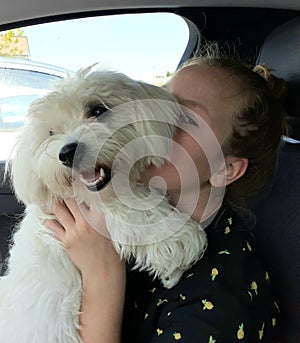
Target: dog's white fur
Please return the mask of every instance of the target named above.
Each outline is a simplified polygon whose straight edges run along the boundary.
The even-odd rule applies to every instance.
[[[160,279],[165,287],[170,288],[178,282],[183,272],[202,257],[206,244],[205,234],[194,221],[168,204],[167,199],[137,182],[140,172],[152,163],[158,166],[163,165],[165,157],[170,155],[172,146],[171,141],[178,116],[173,97],[161,88],[135,81],[121,74],[105,71],[92,72],[86,69],[67,79],[52,92],[32,104],[23,128],[20,132],[12,165],[12,179],[16,195],[26,206],[25,216],[14,236],[14,243],[11,249],[8,271],[0,280],[0,341],[7,343],[79,343],[79,319],[81,295],[81,279],[79,273],[66,254],[63,246],[44,225],[45,219],[52,217],[49,213],[53,199],[62,199],[76,196],[78,203],[84,202],[92,208],[103,211],[106,215],[107,225],[115,247],[121,258],[134,261],[136,268],[147,271]],[[61,147],[75,140],[80,140],[87,148],[86,153],[79,157],[78,170],[91,164],[100,163],[115,163],[115,176],[121,175],[125,164],[140,154],[145,157],[139,160],[131,171],[129,183],[134,194],[127,198],[127,203],[121,202],[111,181],[101,192],[90,192],[83,183],[77,182],[75,196],[73,182],[76,182],[76,175],[59,161],[58,155]],[[96,103],[102,104],[111,109],[103,121],[87,118],[89,107]],[[151,195],[154,207],[147,210],[132,209],[138,196],[142,200]],[[133,139],[151,135],[146,144],[131,144],[124,154],[118,154],[119,150]],[[97,151],[99,142],[104,144],[99,157]],[[126,198],[126,192],[119,188],[119,192]],[[123,104],[122,111],[113,109]],[[148,99],[159,99],[154,104]],[[167,124],[157,119],[164,118]],[[169,216],[172,220],[164,220]],[[157,199],[159,204],[154,204]]]

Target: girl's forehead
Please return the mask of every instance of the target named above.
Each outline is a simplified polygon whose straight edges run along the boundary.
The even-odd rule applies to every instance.
[[[190,65],[183,68],[176,72],[174,76],[164,85],[169,90],[179,91],[185,93],[196,92],[197,90],[206,91],[204,90],[218,91],[222,91],[227,92],[231,90],[227,86],[234,84],[234,81],[237,81],[235,76],[231,75],[226,71],[216,67],[207,65],[206,64],[200,65]]]
[[[229,101],[230,105],[235,98],[235,95],[239,94],[239,83],[236,77],[217,67],[208,66],[204,64],[205,65],[193,65],[187,66],[178,71],[165,85],[168,91],[172,93],[177,98],[179,102],[196,102],[200,103],[209,109],[221,106],[226,106]]]

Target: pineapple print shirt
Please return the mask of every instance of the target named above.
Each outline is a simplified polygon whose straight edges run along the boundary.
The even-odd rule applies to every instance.
[[[212,223],[207,227],[208,247],[203,258],[183,275],[179,283],[171,289],[165,289],[158,280],[153,280],[147,273],[135,271],[129,271],[127,277],[126,297],[123,321],[123,332],[122,343],[169,343],[178,341],[188,343],[272,343],[276,342],[275,335],[279,312],[279,307],[272,297],[268,272],[264,269],[255,250],[254,241],[251,231],[254,222],[250,216],[241,215],[235,211],[222,208]]]

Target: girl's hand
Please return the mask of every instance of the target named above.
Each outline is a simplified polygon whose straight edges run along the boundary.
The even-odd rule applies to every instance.
[[[74,264],[80,271],[84,280],[85,276],[89,279],[100,272],[104,275],[114,269],[123,269],[124,265],[115,251],[110,240],[106,228],[105,218],[103,214],[98,212],[92,211],[87,207],[83,205],[79,208],[75,200],[71,199],[67,199],[62,203],[56,202],[53,206],[53,211],[58,220],[47,220],[45,224],[54,234],[57,239],[62,242],[68,255]],[[105,232],[105,237],[98,232]]]
[[[121,261],[118,255],[114,249],[110,240],[99,233],[94,227],[105,231],[107,237],[107,233],[104,215],[100,213],[96,213],[88,208],[79,208],[75,200],[67,199],[62,203],[55,203],[53,206],[53,211],[58,220],[47,220],[45,224],[53,232],[55,237],[63,243],[70,258],[81,273],[83,285],[83,290],[80,320],[81,327],[80,334],[85,343],[99,343],[97,342],[118,343],[121,341],[121,332],[126,280],[125,263]]]

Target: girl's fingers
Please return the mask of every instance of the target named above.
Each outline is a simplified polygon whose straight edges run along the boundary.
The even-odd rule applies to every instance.
[[[91,210],[88,206],[84,204],[78,205],[76,200],[68,198],[64,200],[64,203],[54,203],[53,207],[53,211],[62,227],[66,233],[72,233],[81,234],[92,229],[103,235],[106,238],[110,239],[110,235],[106,227],[106,223],[104,214],[95,210]]]
[[[79,228],[85,228],[89,227],[94,229],[107,237],[107,231],[105,230],[106,226],[104,214],[100,213],[95,210],[91,210],[87,205],[83,203],[79,206],[76,200],[69,198],[65,200],[65,203],[72,215]]]
[[[75,221],[78,221],[82,219],[82,215],[81,210],[78,205],[76,201],[76,200],[69,198],[64,200],[65,205],[69,210],[73,217]]]
[[[61,224],[62,228],[66,228],[74,226],[75,222],[74,216],[73,215],[69,208],[63,203],[57,202],[56,201],[53,205],[53,211],[56,216]]]
[[[63,243],[64,241],[66,232],[65,231],[61,224],[54,219],[50,219],[52,220],[45,220],[45,224],[53,233],[54,237]]]
[[[74,218],[75,216],[78,211],[78,207],[77,203],[74,199],[70,198],[66,198],[68,199],[64,199],[64,202],[66,206],[70,211],[72,214]]]

